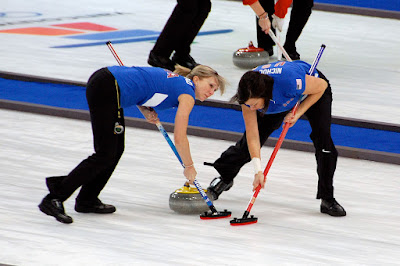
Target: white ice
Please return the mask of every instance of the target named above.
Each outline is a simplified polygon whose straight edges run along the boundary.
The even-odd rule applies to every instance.
[[[62,224],[40,212],[37,206],[47,192],[44,177],[66,174],[93,151],[90,122],[0,110],[0,133],[2,137],[0,155],[1,178],[0,209],[0,262],[17,265],[243,265],[247,263],[255,265],[385,265],[398,264],[400,247],[399,166],[344,158],[339,159],[335,180],[335,196],[349,214],[341,219],[319,214],[319,201],[315,199],[317,179],[313,154],[281,149],[269,174],[266,189],[259,194],[251,213],[260,220],[256,224],[238,227],[229,226],[230,218],[215,220],[202,220],[196,215],[179,215],[168,208],[169,194],[183,185],[182,168],[162,136],[158,131],[128,128],[126,132],[126,150],[115,172],[101,195],[102,201],[117,206],[117,212],[111,215],[79,214],[73,210],[75,194],[65,202],[66,212],[74,218],[74,223],[70,225]],[[232,143],[225,141],[206,139],[191,136],[190,144],[199,174],[198,179],[204,189],[217,174],[213,168],[201,164],[205,161],[212,161]],[[234,217],[241,217],[251,197],[252,167],[246,164],[235,181],[234,187],[223,194],[219,200],[214,202],[217,209],[232,211]],[[262,162],[265,166],[273,149],[266,147],[262,149]]]

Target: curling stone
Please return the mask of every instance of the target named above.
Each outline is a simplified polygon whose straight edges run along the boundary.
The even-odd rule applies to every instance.
[[[256,67],[260,65],[267,64],[269,61],[269,54],[262,48],[256,48],[250,40],[248,47],[238,49],[233,55],[233,61],[234,65],[241,68],[250,69]]]
[[[209,210],[209,208],[205,201],[201,195],[198,191],[196,187],[192,187],[186,182],[183,187],[176,190],[172,193],[170,195],[169,201],[169,205],[170,209],[178,213],[185,214],[199,214],[205,212]],[[211,201],[211,195],[205,188],[204,190]]]

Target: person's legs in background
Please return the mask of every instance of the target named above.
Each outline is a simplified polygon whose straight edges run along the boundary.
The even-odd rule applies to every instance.
[[[268,52],[269,56],[273,56],[273,46],[275,45],[274,41],[270,38],[270,36],[261,30],[261,28],[258,23],[258,18],[256,18],[256,23],[257,43],[259,48],[263,48],[266,52]],[[272,14],[275,12],[274,7],[275,3],[274,0],[259,0],[259,1],[261,5],[268,14],[270,21],[272,21]],[[272,28],[271,29],[274,33],[275,31],[276,30]]]
[[[211,9],[211,2],[208,0],[178,0],[178,2],[160,35],[148,58],[148,63],[152,66],[165,68],[173,71],[175,63],[179,64],[186,67],[191,68],[195,67],[197,64],[194,59],[190,56],[190,46],[207,17]],[[173,51],[176,52],[172,61],[170,58]]]
[[[189,8],[191,7],[193,11],[197,11],[191,15],[193,15],[192,20],[191,27],[188,28],[186,34],[184,34],[182,42],[176,44],[175,52],[172,58],[173,63],[181,65],[188,68],[192,69],[198,64],[190,55],[191,47],[190,47],[201,28],[207,18],[209,13],[211,10],[211,4],[210,0],[192,0],[191,4]],[[196,5],[198,7],[193,7]]]
[[[285,42],[284,47],[286,51],[292,60],[300,60],[300,55],[297,51],[296,47],[296,43],[311,14],[313,5],[313,0],[293,0],[292,8],[291,12],[290,19]]]

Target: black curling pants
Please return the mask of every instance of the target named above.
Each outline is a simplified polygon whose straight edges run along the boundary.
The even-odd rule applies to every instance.
[[[275,44],[273,40],[271,39],[269,35],[264,33],[259,25],[259,20],[260,19],[256,18],[256,23],[257,43],[259,48],[263,48],[266,51],[270,52]],[[268,14],[269,18],[269,19],[272,23],[272,15],[275,11],[274,6],[274,0],[259,0],[259,1],[261,5]],[[274,33],[276,32],[271,25],[271,29]],[[260,15],[262,14],[258,14],[256,15]]]
[[[296,51],[296,47],[295,44],[308,20],[311,14],[314,0],[293,0],[292,9],[288,29],[286,34],[286,38],[284,46],[288,53],[292,53]],[[262,48],[267,51],[271,49],[275,44],[271,38],[261,30],[261,28],[258,24],[258,18],[256,22],[257,34],[258,46]],[[272,14],[275,12],[274,7],[274,0],[259,0],[260,3],[263,7],[265,11],[269,14],[270,21],[272,22]]]
[[[338,154],[331,137],[331,112],[332,94],[330,84],[324,94],[305,114],[311,126],[312,130],[310,137],[313,142],[315,149],[315,155],[317,163],[318,187],[317,198],[328,199],[333,198],[333,178],[336,167]],[[250,155],[248,149],[246,137],[246,132],[241,139],[234,145],[228,148],[214,163],[214,167],[218,172],[225,183],[230,183],[236,176],[239,172],[242,166],[250,161]],[[264,145],[271,133],[280,127],[285,116],[289,112],[261,116],[259,111],[257,115],[260,140],[261,145]],[[320,77],[327,80],[324,76],[320,72]]]
[[[296,46],[295,44],[307,22],[311,14],[314,0],[293,0],[293,2],[291,14],[285,42],[284,47],[288,53],[292,53],[296,52]]]
[[[177,4],[172,13],[160,35],[152,51],[157,55],[169,58],[172,52],[175,51],[178,55],[183,56],[189,55],[190,51],[190,46],[194,39],[197,35],[211,10],[211,4],[210,0],[178,0]]]
[[[89,79],[87,86],[86,95],[89,107],[94,140],[94,153],[82,162],[65,177],[61,181],[57,186],[56,195],[63,201],[72,195],[77,188],[82,187],[76,199],[80,201],[95,201],[103,188],[104,188],[124,151],[124,133],[120,134],[114,134],[114,126],[118,116],[117,111],[118,107],[115,80],[111,73],[105,67],[95,72]],[[125,124],[123,116],[118,120],[121,124]]]

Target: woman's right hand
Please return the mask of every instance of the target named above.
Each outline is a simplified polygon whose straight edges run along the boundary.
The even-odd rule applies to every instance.
[[[254,175],[253,187],[253,191],[255,191],[259,185],[260,185],[262,189],[265,187],[265,180],[263,172],[259,171],[258,173]]]
[[[259,18],[259,19],[258,23],[261,28],[261,29],[264,33],[268,35],[268,33],[271,27],[271,23],[269,19],[268,15],[264,15],[264,17]]]
[[[146,107],[140,106],[139,108],[141,112],[146,119],[149,123],[155,124],[159,121],[157,112],[152,108],[150,107]]]
[[[186,167],[184,170],[184,175],[189,182],[189,183],[193,185],[193,183],[197,175],[197,172],[194,166],[189,166],[191,167]]]

